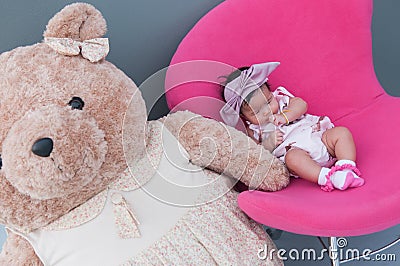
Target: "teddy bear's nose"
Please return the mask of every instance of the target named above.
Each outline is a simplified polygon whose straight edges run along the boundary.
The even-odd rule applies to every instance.
[[[53,142],[51,138],[43,138],[38,140],[33,144],[32,148],[32,152],[36,155],[40,156],[41,157],[48,157],[52,151],[53,149]]]

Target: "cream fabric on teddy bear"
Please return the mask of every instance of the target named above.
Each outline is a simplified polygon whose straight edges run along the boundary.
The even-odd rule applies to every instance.
[[[152,124],[152,143],[157,143],[156,148],[148,152],[148,157],[154,159],[153,163],[157,164],[156,175],[152,173],[132,172],[133,177],[140,176],[148,182],[139,188],[126,174],[116,181],[117,186],[111,185],[94,200],[90,200],[68,214],[68,218],[62,217],[44,228],[36,230],[26,235],[15,232],[28,240],[45,265],[113,265],[117,262],[133,263],[137,265],[157,264],[166,261],[176,264],[190,264],[193,258],[196,258],[197,264],[206,265],[218,262],[232,264],[240,260],[240,256],[236,256],[235,250],[256,254],[257,247],[262,247],[263,243],[262,239],[248,239],[251,249],[247,250],[240,241],[232,241],[231,238],[246,239],[248,232],[245,228],[249,226],[257,228],[254,223],[249,223],[235,205],[235,197],[229,190],[232,180],[216,174],[208,177],[202,169],[189,163],[189,158],[183,154],[175,137],[159,122],[155,120]],[[114,198],[120,194],[130,206],[140,231],[139,235],[130,235],[126,227],[131,218],[119,220],[115,210]],[[195,223],[189,222],[194,218],[205,215],[202,213],[212,213],[213,219],[206,219]],[[225,194],[224,205],[219,201],[202,206],[208,201]],[[169,242],[179,242],[185,251],[177,250],[176,246]],[[190,206],[200,205],[198,208],[182,208],[183,205]],[[163,147],[174,147],[166,153]],[[200,243],[209,243],[208,248],[204,248]],[[157,255],[161,246],[163,257]],[[264,234],[259,228],[258,234]],[[91,210],[96,210],[94,216]],[[75,223],[78,219],[82,223]],[[253,260],[259,259],[255,255]],[[184,191],[190,192],[183,195]],[[167,199],[169,204],[164,204]]]

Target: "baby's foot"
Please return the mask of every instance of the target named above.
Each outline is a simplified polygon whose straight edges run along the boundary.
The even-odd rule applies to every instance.
[[[341,170],[343,171],[339,171],[335,172],[331,177],[330,176],[333,186],[338,189],[343,190],[348,189],[346,188],[358,187],[362,186],[364,183],[364,179],[355,174],[352,170]]]
[[[322,186],[321,188],[325,191],[331,191],[335,188],[340,190],[344,190],[348,188],[359,187],[364,184],[364,179],[360,177],[360,172],[355,166],[355,162],[348,160],[339,160],[331,169],[327,168],[322,168],[318,182]]]

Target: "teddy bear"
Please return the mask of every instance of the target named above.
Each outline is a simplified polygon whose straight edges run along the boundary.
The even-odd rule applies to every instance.
[[[266,246],[271,249],[277,248],[260,226],[240,211],[236,203],[237,193],[232,188],[238,180],[249,186],[266,191],[283,189],[290,182],[287,170],[275,157],[237,130],[187,111],[176,112],[154,121],[147,121],[146,106],[139,90],[133,81],[113,64],[105,60],[109,47],[108,39],[103,37],[106,32],[106,21],[96,8],[87,3],[75,3],[65,7],[50,20],[43,35],[43,42],[13,49],[0,55],[1,74],[0,79],[0,223],[6,226],[7,238],[0,255],[0,265],[216,265],[281,265],[282,261],[277,256],[261,260],[257,252]]]

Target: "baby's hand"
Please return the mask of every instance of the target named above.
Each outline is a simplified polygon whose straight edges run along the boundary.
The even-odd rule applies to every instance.
[[[275,135],[275,148],[280,145],[283,141],[283,135],[284,137],[283,133],[279,130],[277,130],[276,129],[275,134],[271,134],[271,135]]]
[[[283,133],[279,130],[273,131],[275,132],[270,133],[268,137],[262,140],[261,145],[262,143],[263,147],[271,152],[279,145],[283,142]]]
[[[270,117],[270,122],[272,123],[276,126],[283,125],[287,124],[287,121],[285,117],[281,114],[276,114]]]

